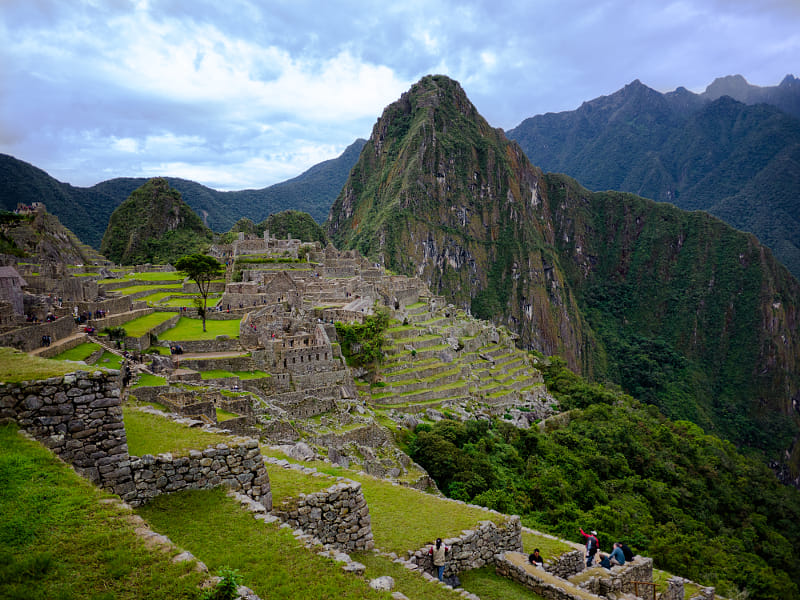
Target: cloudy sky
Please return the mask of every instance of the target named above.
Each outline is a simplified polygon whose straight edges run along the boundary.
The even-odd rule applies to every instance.
[[[777,85],[787,73],[800,75],[800,0],[489,0],[372,2],[355,0],[84,0],[0,0],[0,151],[36,165],[62,181],[85,187],[112,177],[168,175],[192,179],[218,189],[260,188],[296,176],[312,165],[338,155],[358,137],[368,137],[382,109],[426,73],[444,73],[460,81],[473,103],[492,125],[508,129],[534,114],[575,109],[585,100],[609,94],[635,79],[662,92],[681,86],[700,92],[716,77],[738,73],[756,85]]]

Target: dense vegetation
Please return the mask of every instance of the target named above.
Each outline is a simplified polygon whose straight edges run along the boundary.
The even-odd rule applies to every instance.
[[[405,440],[410,455],[425,468],[447,495],[523,516],[524,523],[580,542],[579,527],[596,529],[600,534],[602,550],[609,550],[613,540],[627,541],[634,549],[653,557],[657,566],[700,582],[717,586],[718,592],[728,597],[746,589],[751,598],[799,599],[800,572],[796,568],[795,546],[800,532],[800,492],[780,485],[771,472],[757,461],[738,454],[732,444],[708,435],[688,421],[669,421],[654,407],[641,404],[617,390],[586,382],[565,368],[562,360],[551,360],[542,368],[548,388],[569,411],[548,420],[545,429],[520,430],[501,420],[460,422],[447,419],[432,425],[420,425]]]
[[[213,239],[212,232],[203,225],[202,221],[181,198],[180,192],[170,187],[165,178],[154,178],[132,192],[128,199],[113,212],[101,244],[101,253],[114,263],[131,265],[149,263],[161,264],[174,262],[186,254],[199,253],[205,250]]]
[[[375,313],[364,318],[362,322],[355,321],[351,323],[336,322],[335,326],[339,342],[343,353],[349,365],[360,367],[371,367],[380,362],[383,356],[383,347],[385,343],[385,334],[389,321],[388,313],[384,310],[376,308]]]
[[[800,278],[800,205],[796,191],[800,180],[800,92],[791,77],[775,88],[756,88],[743,81],[715,82],[707,94],[697,95],[682,89],[663,95],[635,81],[616,93],[584,103],[578,110],[534,116],[508,132],[510,138],[518,141],[532,162],[547,171],[569,174],[591,189],[627,191],[656,200],[670,202],[686,210],[706,210],[741,230],[753,232],[796,276]],[[774,102],[779,108],[755,102]],[[742,99],[736,101],[723,93]]]
[[[364,140],[358,139],[338,157],[315,165],[297,177],[262,189],[225,192],[215,190],[192,181],[168,177],[169,185],[180,192],[184,200],[194,211],[203,216],[206,225],[218,232],[229,230],[240,217],[247,217],[258,223],[269,215],[289,208],[308,212],[318,222],[324,222],[332,203],[344,183],[364,144]],[[102,182],[88,188],[75,187],[55,180],[42,170],[10,156],[0,154],[0,179],[5,183],[0,189],[0,209],[13,210],[18,203],[44,202],[51,213],[56,215],[82,240],[95,248],[99,248],[111,214],[135,190],[148,181],[142,178],[118,178]]]
[[[319,241],[325,247],[329,241],[324,230],[314,219],[310,214],[296,210],[285,210],[271,215],[258,224],[245,217],[236,222],[229,232],[222,236],[222,241],[228,243],[234,240],[239,232],[252,235],[263,236],[265,231],[269,231],[272,238],[286,239],[288,235],[294,239],[299,239],[305,242],[312,242]]]
[[[518,334],[521,346],[564,357],[568,365],[599,381],[613,381],[644,401],[658,405],[670,418],[690,420],[738,445],[765,451],[769,459],[784,460],[800,430],[791,399],[800,389],[800,285],[752,236],[737,231],[705,213],[681,211],[673,206],[618,192],[590,192],[568,176],[543,173],[531,165],[519,148],[483,121],[458,84],[443,76],[425,77],[385,110],[332,211],[328,229],[338,245],[383,258],[389,268],[408,275],[419,275],[436,292],[477,316],[504,324]],[[635,132],[653,127],[646,114],[627,125]],[[662,97],[638,84],[632,92],[665,104]],[[721,107],[734,101],[723,99],[709,105]],[[798,477],[797,460],[788,461]],[[769,112],[769,107],[744,107]]]

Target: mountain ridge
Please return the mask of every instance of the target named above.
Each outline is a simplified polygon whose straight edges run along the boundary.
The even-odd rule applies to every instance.
[[[620,190],[671,203],[685,210],[708,210],[735,227],[756,234],[795,275],[800,277],[800,203],[796,195],[797,165],[800,161],[800,120],[773,103],[778,103],[789,111],[796,100],[800,114],[800,81],[790,75],[776,88],[752,87],[739,77],[717,79],[703,94],[694,94],[682,88],[663,95],[636,80],[614,93],[585,102],[577,110],[533,116],[506,133],[519,142],[529,159],[546,171],[566,173],[593,190]],[[735,97],[719,94],[723,91],[735,92]],[[760,103],[745,104],[755,99]]]

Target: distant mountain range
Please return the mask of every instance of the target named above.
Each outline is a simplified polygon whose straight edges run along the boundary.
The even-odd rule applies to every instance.
[[[591,190],[622,190],[659,201],[667,201],[687,210],[706,210],[741,230],[752,232],[800,279],[800,79],[788,75],[777,87],[750,86],[741,75],[717,79],[700,95],[681,88],[664,95],[636,81],[613,94],[585,102],[578,110],[533,116],[506,134],[519,143],[532,163],[547,171],[569,174]]]
[[[259,223],[271,214],[290,209],[300,210],[309,213],[319,223],[325,222],[332,202],[343,185],[365,142],[359,138],[338,157],[318,164],[293,179],[261,189],[224,192],[215,190],[189,180],[167,177],[169,185],[180,192],[184,201],[203,219],[204,223],[214,231],[223,232],[231,228],[238,219],[245,217]],[[83,241],[95,248],[99,248],[112,212],[138,188],[146,182],[146,178],[118,178],[102,182],[88,188],[76,187],[56,180],[40,169],[10,156],[0,154],[0,209],[14,210],[18,203],[44,202],[49,213],[54,214]]]

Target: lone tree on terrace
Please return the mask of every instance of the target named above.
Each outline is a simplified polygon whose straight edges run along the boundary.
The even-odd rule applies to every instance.
[[[224,265],[211,256],[198,253],[181,257],[174,265],[177,270],[183,273],[197,284],[202,301],[198,307],[198,311],[202,319],[203,332],[206,332],[206,321],[207,299],[210,287],[210,282],[221,275],[224,270]]]

